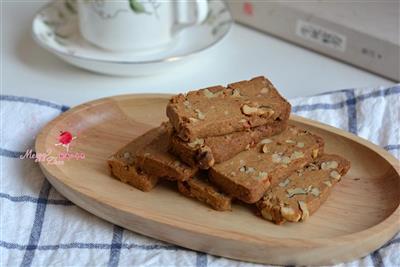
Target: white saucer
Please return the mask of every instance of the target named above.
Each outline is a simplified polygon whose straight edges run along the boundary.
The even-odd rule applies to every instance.
[[[206,20],[200,25],[186,28],[176,35],[175,39],[169,49],[163,51],[150,53],[134,53],[124,52],[118,53],[104,50],[93,45],[84,40],[79,31],[77,21],[78,19],[74,1],[62,0],[64,1],[54,1],[47,5],[37,13],[33,21],[32,30],[33,36],[37,43],[52,53],[69,63],[82,68],[96,72],[112,75],[127,76],[148,75],[164,71],[190,58],[194,55],[218,43],[230,30],[232,23],[232,18],[228,8],[222,0],[213,0],[209,1],[209,14]]]

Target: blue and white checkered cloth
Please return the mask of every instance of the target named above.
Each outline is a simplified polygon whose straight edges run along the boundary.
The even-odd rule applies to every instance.
[[[1,259],[1,266],[152,266],[256,266],[249,263],[231,260],[185,249],[140,235],[111,224],[83,210],[61,196],[47,181],[37,165],[31,160],[18,158],[26,149],[33,148],[35,136],[46,123],[69,107],[31,98],[6,95],[0,95],[2,121],[0,150],[1,168],[1,187],[0,191],[1,211],[1,235],[0,239]],[[400,153],[400,134],[399,130],[400,116],[400,85],[387,88],[361,89],[343,90],[311,97],[291,99],[294,113],[323,122],[354,133],[383,147],[399,159]],[[369,256],[340,266],[400,266],[400,237],[398,233],[393,239]]]

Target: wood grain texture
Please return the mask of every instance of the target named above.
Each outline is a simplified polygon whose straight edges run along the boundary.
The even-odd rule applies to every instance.
[[[82,208],[106,220],[136,232],[188,248],[230,258],[260,263],[312,265],[331,264],[355,259],[366,255],[388,241],[400,228],[400,185],[399,162],[387,152],[367,141],[341,130],[296,116],[291,116],[291,122],[321,135],[326,140],[326,152],[341,154],[352,162],[352,169],[334,189],[330,198],[309,220],[303,223],[288,223],[282,226],[275,225],[256,216],[249,206],[234,203],[232,212],[217,212],[193,200],[185,198],[175,191],[161,184],[148,194],[110,178],[106,162],[107,157],[137,136],[166,119],[164,111],[169,95],[125,95],[101,99],[78,106],[66,112],[48,124],[36,138],[36,151],[40,153],[51,149],[53,154],[65,151],[63,147],[54,145],[60,132],[66,130],[78,137],[71,143],[70,152],[85,152],[86,158],[82,161],[66,161],[64,165],[49,165],[41,162],[41,168],[52,185],[63,195]]]

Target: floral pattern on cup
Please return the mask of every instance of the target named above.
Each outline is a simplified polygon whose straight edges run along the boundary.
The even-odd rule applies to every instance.
[[[138,14],[155,15],[158,19],[158,15],[157,11],[160,6],[160,0],[149,0],[145,1],[147,3],[151,10],[145,8],[144,1],[135,0],[126,0],[129,4],[130,10],[126,9],[118,9],[111,13],[107,13],[103,11],[104,4],[106,0],[83,0],[87,4],[91,4],[94,11],[103,19],[115,19],[120,13],[127,12],[132,12]],[[77,0],[69,0],[75,2]]]

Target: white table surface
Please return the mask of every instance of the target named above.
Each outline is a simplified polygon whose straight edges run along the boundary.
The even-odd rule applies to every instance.
[[[1,93],[33,97],[51,101],[71,106],[94,99],[111,95],[131,93],[176,93],[217,84],[225,84],[259,75],[266,75],[286,97],[304,96],[332,90],[356,87],[365,87],[394,84],[392,81],[320,55],[242,26],[235,24],[226,38],[220,43],[208,50],[203,52],[202,55],[174,70],[153,76],[128,78],[105,76],[85,71],[69,65],[35,44],[30,33],[32,19],[36,11],[48,1],[16,0],[1,0],[1,64]]]

